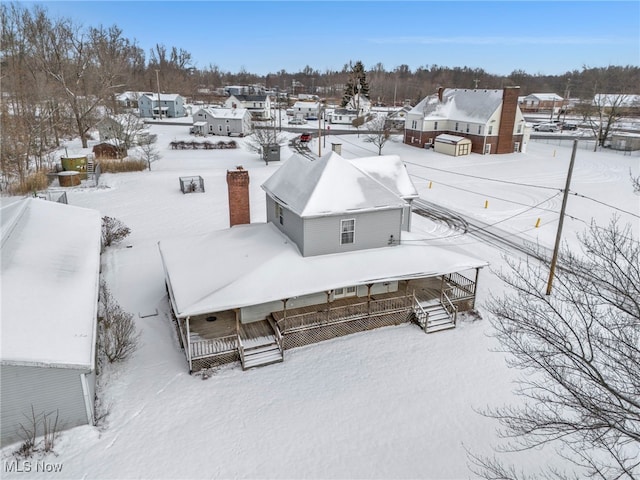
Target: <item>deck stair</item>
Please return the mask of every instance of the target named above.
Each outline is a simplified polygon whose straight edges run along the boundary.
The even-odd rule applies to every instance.
[[[264,324],[268,327],[269,332],[252,338],[248,338],[241,334],[239,340],[239,349],[241,362],[243,370],[267,365],[284,361],[283,346],[283,341],[282,336],[270,317]]]
[[[441,301],[437,300],[427,302],[417,303],[414,306],[414,313],[416,321],[426,333],[433,333],[449,329],[455,328],[456,324],[456,311],[451,312],[447,310]]]

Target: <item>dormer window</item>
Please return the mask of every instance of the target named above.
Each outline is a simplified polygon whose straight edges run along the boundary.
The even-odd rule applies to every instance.
[[[341,235],[340,242],[341,245],[350,244],[354,244],[355,226],[355,219],[346,219],[341,221],[341,226],[340,231]]]

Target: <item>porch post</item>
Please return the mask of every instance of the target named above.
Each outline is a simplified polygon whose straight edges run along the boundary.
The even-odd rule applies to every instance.
[[[288,298],[280,300],[283,302],[283,323],[284,327],[283,331],[286,332],[287,328],[287,306]]]
[[[329,322],[330,318],[330,308],[331,310],[330,302],[330,298],[331,292],[334,290],[329,290],[325,292],[327,297],[327,322]]]
[[[190,316],[187,316],[186,320],[187,340],[187,351],[189,367],[189,372],[191,375],[192,371],[192,355],[190,337]]]
[[[444,273],[441,277],[441,281],[440,296],[440,300],[442,303],[443,298],[445,281],[445,276]]]
[[[371,297],[371,289],[373,285],[372,283],[366,285],[368,290],[367,298],[368,296],[367,305],[367,315],[370,315],[371,313],[370,307]]]
[[[477,291],[477,287],[479,275],[480,268],[478,266],[476,269],[475,282],[473,286],[473,293],[471,309],[475,309],[475,303]]]

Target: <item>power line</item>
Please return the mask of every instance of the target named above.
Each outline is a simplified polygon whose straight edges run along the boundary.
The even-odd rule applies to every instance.
[[[537,188],[553,190],[560,190],[555,187],[544,186],[511,181],[492,178],[456,172],[451,171],[434,167],[423,165],[416,163],[412,162],[404,161],[404,163],[442,172],[449,174],[457,175],[472,178],[480,179],[500,183]]]
[[[583,198],[588,199],[595,202],[613,209],[627,214],[633,216],[640,219],[640,215],[630,212],[620,208],[614,206],[588,196],[574,192],[570,192],[570,194]]]

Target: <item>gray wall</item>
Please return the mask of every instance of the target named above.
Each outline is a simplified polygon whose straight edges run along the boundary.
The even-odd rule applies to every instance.
[[[281,225],[275,215],[275,202],[268,194],[266,199],[267,221],[271,222],[294,242],[302,253],[303,241],[304,224],[301,218],[283,206],[283,224]]]
[[[81,373],[91,373],[87,370],[21,366],[12,366],[2,365],[0,372],[0,383],[2,387],[0,392],[1,416],[1,446],[23,440],[17,433],[21,423],[26,426],[30,423],[24,415],[30,416],[32,404],[36,415],[52,412],[55,419],[55,411],[59,409],[58,430],[62,430],[89,423],[81,381]],[[88,375],[89,384],[96,379],[93,375]],[[41,425],[37,434],[42,435]],[[89,389],[95,391],[95,386],[91,385]]]
[[[402,208],[362,213],[346,214],[327,217],[307,218],[304,222],[304,243],[303,256],[309,256],[343,252],[372,248],[385,247],[389,245],[390,236],[393,235],[394,240],[399,242],[402,218]],[[354,243],[341,245],[340,225],[342,219],[355,219],[355,228]]]

